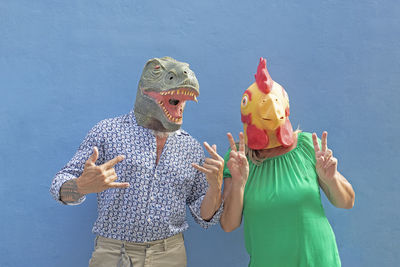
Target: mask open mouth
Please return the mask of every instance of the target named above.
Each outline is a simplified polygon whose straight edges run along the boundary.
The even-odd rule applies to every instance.
[[[181,124],[182,122],[183,111],[185,104],[187,100],[197,101],[198,92],[193,89],[189,88],[178,88],[159,92],[151,91],[143,91],[143,93],[156,100],[155,101],[160,107],[163,111],[166,117],[169,121],[177,124]]]

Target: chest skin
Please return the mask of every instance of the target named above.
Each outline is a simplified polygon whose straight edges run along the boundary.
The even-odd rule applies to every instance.
[[[167,139],[167,136],[163,137],[156,136],[157,149],[157,153],[156,166],[158,163],[163,150],[165,144]]]

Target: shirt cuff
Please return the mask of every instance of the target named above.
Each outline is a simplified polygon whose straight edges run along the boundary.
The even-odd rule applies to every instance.
[[[224,201],[222,200],[219,208],[215,213],[211,219],[207,221],[200,217],[200,210],[201,204],[204,198],[204,196],[203,196],[196,201],[196,202],[200,202],[200,205],[190,205],[189,208],[195,221],[202,227],[206,229],[211,226],[216,224],[220,221],[220,217],[221,217],[223,211]]]
[[[66,203],[61,200],[60,191],[62,185],[66,182],[72,179],[77,178],[70,174],[59,174],[53,181],[53,182],[50,188],[50,192],[54,199],[61,204],[68,205],[78,205],[85,201],[86,197],[87,196],[83,196],[79,199],[77,201],[71,202]]]

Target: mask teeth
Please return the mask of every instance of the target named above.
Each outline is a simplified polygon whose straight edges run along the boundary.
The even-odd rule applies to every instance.
[[[193,97],[196,98],[196,97],[195,93],[190,91],[187,89],[180,89],[176,90],[160,92],[160,95],[173,95],[175,94],[180,95],[180,94],[184,95],[188,95]]]
[[[165,114],[169,119],[170,120],[175,122],[179,122],[183,119],[181,118],[173,118],[172,116],[165,107],[163,103],[164,102],[158,101],[158,103],[162,108]]]

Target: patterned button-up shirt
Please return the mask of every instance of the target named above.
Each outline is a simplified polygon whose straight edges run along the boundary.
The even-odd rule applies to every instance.
[[[119,155],[125,155],[125,159],[114,167],[118,177],[117,182],[129,182],[131,187],[122,189],[117,188],[109,189],[97,194],[98,217],[93,226],[93,233],[104,237],[133,242],[145,242],[167,238],[183,231],[189,227],[186,218],[186,206],[187,204],[196,222],[205,228],[218,222],[222,211],[222,205],[210,221],[204,221],[200,216],[200,207],[208,186],[204,175],[192,167],[190,163],[196,163],[201,165],[204,161],[204,153],[200,144],[185,131],[179,130],[169,135],[162,152],[158,164],[156,164],[156,139],[152,130],[137,125],[133,112],[126,115],[101,121],[91,129],[74,156],[55,176],[51,186],[50,191],[54,198],[61,203],[59,192],[63,183],[70,179],[78,177],[82,174],[85,162],[93,152],[93,147],[97,145],[99,152],[99,157],[96,164],[100,165]],[[78,204],[84,201],[84,197],[73,204]]]

